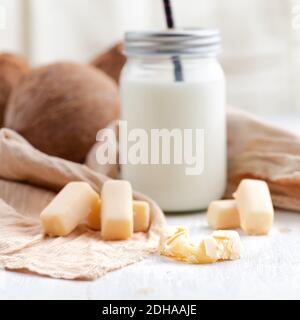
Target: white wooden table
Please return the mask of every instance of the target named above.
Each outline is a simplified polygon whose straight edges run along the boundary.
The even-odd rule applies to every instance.
[[[241,233],[244,248],[242,260],[220,263],[212,265],[190,265],[174,262],[158,255],[153,255],[141,262],[111,273],[94,282],[86,282],[57,280],[11,272],[0,271],[0,299],[245,299],[262,299],[266,298],[279,299],[300,299],[300,214],[283,212],[276,212],[274,228],[269,236],[257,237],[246,236]],[[205,213],[184,215],[168,216],[170,224],[187,226],[195,240],[200,237],[211,232],[206,225]]]
[[[4,271],[0,271],[0,299],[300,299],[300,213],[277,212],[275,216],[275,225],[270,235],[262,237],[252,237],[241,234],[244,250],[242,259],[238,261],[219,263],[212,265],[188,265],[172,261],[157,255],[153,255],[141,262],[111,273],[94,282],[85,282],[58,280]],[[167,216],[169,223],[175,225],[183,225],[189,228],[192,236],[196,239],[211,232],[207,226],[205,213]],[[287,128],[298,131],[300,118],[290,117],[290,121],[283,121],[282,116],[277,119],[273,118],[274,122],[280,123]]]

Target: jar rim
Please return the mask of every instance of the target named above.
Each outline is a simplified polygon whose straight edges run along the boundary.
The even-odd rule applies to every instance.
[[[197,29],[173,29],[158,31],[134,31],[126,32],[125,38],[124,54],[128,56],[177,56],[194,55],[208,57],[216,56],[220,52],[221,46],[221,37],[218,29],[211,29],[199,28]]]

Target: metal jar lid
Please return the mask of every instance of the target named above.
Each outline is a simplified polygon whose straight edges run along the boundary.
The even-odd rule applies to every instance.
[[[153,32],[147,31],[127,32],[125,36],[125,46],[124,53],[128,56],[195,56],[208,57],[215,56],[219,53],[221,40],[219,31],[216,29],[174,29],[170,30]]]

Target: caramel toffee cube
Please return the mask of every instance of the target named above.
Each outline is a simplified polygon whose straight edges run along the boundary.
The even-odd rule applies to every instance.
[[[148,203],[144,201],[133,201],[133,206],[134,228],[134,232],[147,232],[149,228],[150,224],[150,207]],[[92,212],[89,216],[87,220],[87,224],[91,229],[96,230],[101,230],[101,200],[100,202],[100,212]]]
[[[100,208],[100,199],[98,194],[92,189],[88,183],[82,182],[73,182],[66,185],[59,193],[41,213],[41,220],[44,231],[44,233],[53,236],[65,236],[69,234],[82,222],[90,215],[94,215],[99,214]]]
[[[245,179],[240,184],[237,191],[234,195],[237,203],[237,207],[239,211],[240,215],[241,225],[242,229],[247,233],[253,235],[263,235],[268,234],[273,224],[274,214],[274,210],[273,206],[270,192],[268,186],[266,182],[261,180],[257,180]]]
[[[130,238],[133,234],[133,210],[132,189],[130,183],[126,181],[116,180],[110,180],[105,182],[102,188],[101,198],[102,198],[101,218],[102,238],[105,240],[125,240]]]
[[[148,203],[144,201],[135,201],[133,202],[134,220],[134,232],[145,232],[149,229],[150,223],[150,207]]]
[[[220,200],[218,201],[214,201],[210,204],[208,209],[207,216],[208,223],[210,227],[217,230],[220,229],[234,229],[240,227],[240,219],[239,214],[236,203],[236,200]]]

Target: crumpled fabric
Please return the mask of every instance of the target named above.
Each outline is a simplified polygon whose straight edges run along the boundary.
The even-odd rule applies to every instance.
[[[228,110],[228,181],[226,197],[231,197],[241,180],[245,178],[252,178],[265,180],[269,185],[271,192],[274,206],[278,208],[294,211],[300,211],[300,137],[292,133],[269,124],[243,111],[232,108]]]
[[[81,225],[67,237],[51,238],[43,235],[39,215],[44,208],[61,188],[71,181],[87,181],[96,191],[100,192],[103,182],[109,178],[94,171],[86,166],[47,155],[35,149],[17,133],[8,129],[0,129],[0,136],[0,268],[34,273],[55,278],[91,280],[98,278],[109,272],[139,261],[148,255],[157,251],[159,240],[160,229],[165,225],[164,215],[156,203],[141,194],[135,193],[134,197],[139,200],[149,201],[151,208],[151,226],[148,233],[135,233],[132,239],[125,241],[102,241],[100,232],[90,230],[87,226]]]

